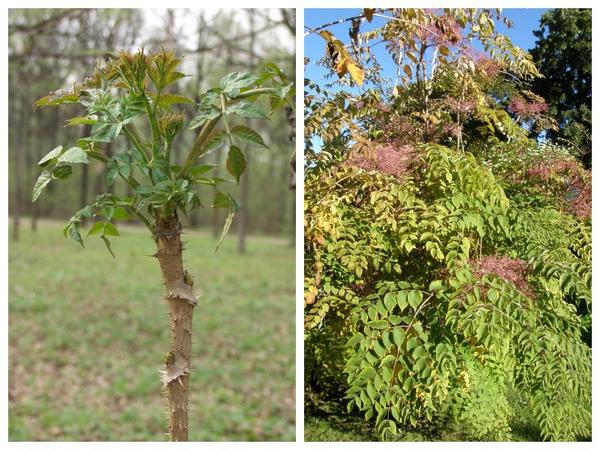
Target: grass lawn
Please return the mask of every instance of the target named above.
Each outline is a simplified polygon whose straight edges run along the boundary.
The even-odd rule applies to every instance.
[[[304,423],[304,437],[306,442],[333,441],[380,441],[373,422],[365,422],[361,414],[347,414],[341,410],[343,405],[329,402],[317,410],[306,407]],[[436,428],[408,431],[403,434],[399,434],[394,440],[407,442],[426,441],[465,441],[473,439],[456,425],[445,429]],[[511,424],[510,441],[541,441],[539,429],[533,425],[530,417],[526,414],[517,414]]]
[[[154,253],[154,243],[142,228],[121,228],[122,237],[113,239],[114,260],[96,235],[86,241],[86,250],[62,236],[62,223],[42,222],[36,234],[23,227],[20,240],[9,247],[9,439],[13,441],[32,440],[81,440],[156,441],[167,440],[166,399],[162,393],[159,371],[169,344],[168,306],[163,297],[163,286],[157,260],[146,256]],[[295,440],[294,252],[287,241],[268,238],[249,238],[247,254],[240,256],[235,252],[236,236],[229,236],[215,255],[215,242],[209,235],[191,233],[183,236],[187,243],[184,259],[201,296],[194,318],[192,374],[190,380],[190,440]]]

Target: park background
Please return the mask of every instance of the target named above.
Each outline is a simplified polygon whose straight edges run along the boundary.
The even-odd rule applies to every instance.
[[[167,309],[157,260],[147,257],[154,252],[154,244],[146,229],[133,223],[121,228],[121,236],[113,241],[114,260],[97,237],[87,238],[85,250],[61,234],[70,216],[107,189],[105,167],[81,165],[69,180],[52,183],[36,203],[31,203],[31,192],[37,176],[36,163],[53,147],[74,144],[87,130],[65,126],[66,119],[78,114],[74,107],[33,109],[34,101],[58,88],[66,89],[93,72],[97,62],[111,51],[172,49],[185,58],[181,70],[189,76],[178,83],[178,92],[198,100],[201,93],[217,84],[226,73],[260,71],[264,62],[274,62],[293,77],[295,70],[295,10],[278,9],[262,10],[122,9],[10,9],[9,14],[9,266],[9,440],[37,440],[166,440],[166,398],[161,393],[160,370],[168,344]],[[191,383],[190,440],[291,440],[295,439],[294,270],[294,194],[290,162],[294,151],[289,135],[295,131],[283,111],[264,123],[253,124],[270,148],[249,154],[248,170],[239,186],[231,184],[230,192],[243,206],[219,252],[214,251],[226,214],[210,207],[213,193],[209,188],[201,199],[205,207],[185,218],[187,250],[184,256],[202,296],[195,321]],[[186,132],[173,147],[180,159],[196,133]],[[109,156],[126,149],[119,140],[104,149]],[[223,150],[213,152],[205,163],[225,162]],[[126,194],[126,186],[116,181],[113,192]],[[193,106],[185,110],[188,122],[195,112]]]

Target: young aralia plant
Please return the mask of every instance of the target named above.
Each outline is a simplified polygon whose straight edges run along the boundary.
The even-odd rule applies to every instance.
[[[33,190],[33,201],[37,200],[49,182],[69,178],[74,165],[96,162],[106,166],[106,181],[109,186],[120,176],[131,188],[134,195],[123,197],[110,193],[99,195],[94,202],[75,213],[63,233],[83,245],[81,229],[84,218],[95,219],[87,235],[99,235],[114,256],[109,239],[119,235],[115,222],[136,217],[147,226],[156,243],[156,255],[162,272],[170,310],[171,346],[165,357],[162,379],[168,396],[169,434],[172,441],[188,440],[188,384],[190,372],[192,321],[193,312],[198,302],[193,290],[193,277],[183,267],[180,215],[202,206],[198,194],[199,189],[215,189],[213,207],[228,209],[228,214],[218,246],[229,229],[239,204],[221,185],[232,181],[237,183],[247,167],[242,147],[268,148],[259,133],[244,125],[236,124],[236,118],[267,119],[279,108],[287,104],[293,108],[294,88],[284,72],[273,63],[267,63],[258,75],[237,72],[226,75],[219,84],[202,95],[197,113],[186,128],[199,130],[181,165],[174,163],[171,151],[176,136],[184,130],[185,116],[176,110],[176,105],[195,103],[192,99],[172,92],[172,85],[186,76],[177,70],[182,60],[173,52],[163,50],[149,55],[142,50],[135,53],[122,52],[112,55],[106,65],[97,68],[92,76],[77,84],[69,91],[56,91],[37,101],[35,107],[77,104],[84,108],[86,114],[68,120],[68,125],[89,125],[92,132],[68,149],[58,145],[38,162],[41,172]],[[210,176],[213,165],[202,163],[200,159],[221,146],[228,147],[226,168],[233,180]],[[110,157],[103,152],[102,146],[122,136],[127,140],[127,150]],[[271,112],[264,111],[257,100],[268,97]]]
[[[369,156],[351,157],[344,163],[309,175],[306,181],[306,262],[305,299],[306,357],[310,362],[306,380],[317,390],[327,389],[332,380],[343,383],[348,410],[360,410],[367,421],[372,419],[384,439],[426,424],[460,423],[466,435],[479,439],[507,440],[512,417],[520,413],[512,398],[518,393],[519,408],[528,410],[546,439],[569,440],[591,436],[591,349],[582,338],[589,324],[580,313],[581,308],[591,311],[591,228],[589,223],[548,204],[535,207],[507,197],[499,181],[472,156],[440,145],[425,145],[418,148],[379,149],[375,167],[367,164]],[[346,342],[333,348],[330,341]],[[332,350],[337,357],[322,357]]]

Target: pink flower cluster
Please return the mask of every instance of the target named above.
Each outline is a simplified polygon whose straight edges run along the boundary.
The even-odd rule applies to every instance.
[[[574,215],[581,220],[591,216],[592,200],[592,187],[591,176],[573,160],[559,159],[555,159],[547,162],[540,163],[528,169],[526,173],[526,177],[531,180],[542,182],[547,186],[554,181],[559,181],[559,194],[563,202],[563,210]]]
[[[408,145],[402,145],[398,146],[391,144],[376,147],[372,155],[363,154],[357,155],[349,159],[348,163],[356,167],[369,171],[377,171],[391,175],[399,179],[403,178],[409,174],[418,156],[417,150],[413,147]]]
[[[447,136],[451,136],[455,138],[457,138],[459,135],[461,131],[461,126],[456,123],[444,123],[442,127],[442,133]]]
[[[443,99],[443,104],[454,113],[458,112],[465,114],[469,113],[475,110],[476,106],[476,102],[472,100],[460,100],[456,98],[451,97],[447,97]]]
[[[514,284],[517,289],[523,294],[531,298],[534,296],[534,292],[527,280],[528,273],[526,260],[516,259],[494,255],[490,255],[477,260],[471,260],[470,264],[473,269],[476,276],[480,277],[486,274],[492,274],[502,278]]]
[[[420,140],[420,131],[407,117],[394,115],[393,117],[385,116],[381,124],[381,128],[383,132],[382,140],[387,144],[406,145]]]
[[[485,55],[481,55],[475,59],[475,63],[478,68],[485,73],[488,77],[492,78],[497,75],[501,68],[500,64],[496,61],[489,57]]]
[[[538,102],[534,101],[530,102],[527,101],[521,97],[514,97],[510,102],[508,107],[508,111],[518,116],[533,117],[539,116],[544,113],[548,110],[548,105],[544,102]]]
[[[433,23],[426,28],[422,28],[417,34],[422,40],[426,41],[430,40],[438,44],[446,44],[455,45],[462,40],[463,37],[462,28],[456,20],[450,16],[445,14],[443,15],[437,15]],[[432,13],[432,11],[430,10],[426,12]]]
[[[580,219],[585,219],[591,217],[592,211],[592,184],[591,179],[585,180],[579,178],[575,184],[571,187],[573,193],[576,194],[574,198],[567,201],[566,210],[575,216]]]
[[[474,63],[477,68],[485,73],[488,77],[492,78],[500,71],[501,67],[499,62],[494,60],[484,53],[480,52],[476,50],[472,47],[465,49],[465,55],[469,57]]]
[[[425,42],[432,44],[436,44],[455,45],[463,39],[463,30],[459,23],[452,17],[443,13],[443,9],[435,9],[427,8],[424,12],[430,16],[431,22],[427,25],[418,26],[415,33],[417,38]],[[395,17],[404,19],[402,10],[395,10],[393,13]],[[390,41],[390,44],[395,45],[396,43]]]
[[[542,181],[547,182],[557,175],[565,175],[570,176],[578,174],[580,169],[577,163],[573,160],[555,159],[554,160],[543,162],[532,167],[527,170],[527,177],[531,179],[538,179]]]

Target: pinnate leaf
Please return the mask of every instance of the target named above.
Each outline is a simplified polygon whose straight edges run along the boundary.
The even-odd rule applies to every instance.
[[[246,161],[244,156],[241,150],[236,146],[232,145],[229,150],[227,159],[226,164],[227,171],[236,178],[237,183],[244,172],[246,167]]]
[[[242,117],[247,118],[258,118],[267,119],[268,117],[259,107],[253,104],[246,102],[240,102],[232,105],[227,108],[227,114],[236,114]]]
[[[87,155],[84,150],[79,147],[72,147],[59,157],[58,161],[65,163],[79,163],[88,164],[89,162]]]
[[[259,147],[264,148],[268,148],[259,134],[247,127],[242,125],[238,125],[231,129],[231,135],[238,139],[239,141]]]
[[[52,150],[48,153],[38,162],[38,166],[43,166],[45,165],[52,160],[59,157],[62,152],[63,148],[62,145],[60,145]]]
[[[52,180],[52,176],[51,172],[47,171],[43,171],[38,178],[34,187],[32,197],[32,201],[35,202],[38,198],[48,183]]]
[[[234,72],[225,76],[220,82],[220,87],[224,93],[233,98],[237,97],[239,93],[240,89],[246,88],[251,86],[255,84],[259,77],[243,72]]]

